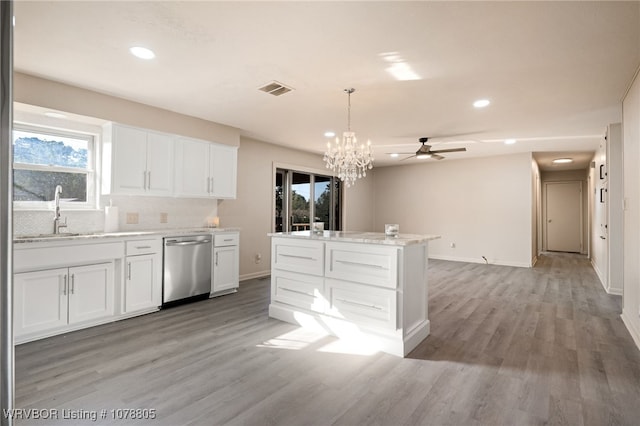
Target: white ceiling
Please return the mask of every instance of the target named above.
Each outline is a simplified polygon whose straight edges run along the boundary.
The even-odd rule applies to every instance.
[[[621,100],[640,63],[640,1],[625,2],[243,2],[112,1],[106,2],[16,1],[14,9],[16,15],[14,65],[18,71],[74,85],[240,128],[244,136],[321,154],[326,144],[325,130],[346,131],[347,96],[342,89],[352,87],[352,127],[359,139],[373,141],[377,165],[400,164],[384,153],[416,151],[419,137],[458,135],[434,140],[434,149],[464,146],[468,152],[445,154],[448,159],[525,152],[582,152],[595,150],[608,123],[621,121]],[[274,79],[295,90],[276,98],[257,89]],[[396,63],[409,67],[420,79],[400,82],[387,70]],[[135,44],[152,48],[158,56],[149,62],[130,56],[128,49]],[[475,110],[471,102],[482,97],[492,101],[490,107]],[[508,146],[502,143],[505,138],[516,138],[519,142]]]

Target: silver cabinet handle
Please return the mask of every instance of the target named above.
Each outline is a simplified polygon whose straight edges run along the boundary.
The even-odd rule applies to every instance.
[[[384,310],[382,308],[375,305],[371,305],[352,301],[347,300],[338,298],[336,300],[349,305],[359,306],[362,307],[375,309],[380,311]]]
[[[217,251],[215,254],[215,265],[218,266],[218,257],[219,253]]]
[[[177,241],[167,241],[164,246],[178,246],[197,245],[209,243],[212,241],[207,239],[206,239],[204,240],[184,241],[181,242]]]
[[[210,177],[211,185],[211,193],[212,193],[216,192],[214,190],[214,178],[212,177]]]
[[[74,294],[75,286],[75,274],[72,274],[71,277],[71,286],[70,293],[73,294]]]
[[[380,265],[370,264],[352,261],[342,260],[337,260],[334,262],[339,263],[341,263],[351,265],[355,265],[369,267],[379,269],[386,269],[385,267]]]
[[[67,296],[67,275],[65,274],[63,278],[64,280],[63,291],[63,295]]]
[[[147,172],[148,176],[148,189],[151,190],[151,171],[149,171]]]
[[[143,189],[146,190],[147,188],[147,172],[145,171],[143,171]]]
[[[136,246],[136,249],[151,249],[151,246]]]
[[[303,291],[292,289],[290,289],[285,287],[281,287],[278,289],[285,291],[293,293],[311,297],[314,297],[314,295]]]
[[[316,260],[315,258],[307,256],[296,255],[286,254],[281,254],[278,256],[285,257],[296,258],[300,259],[311,260]]]
[[[128,279],[131,280],[131,262],[128,262]]]

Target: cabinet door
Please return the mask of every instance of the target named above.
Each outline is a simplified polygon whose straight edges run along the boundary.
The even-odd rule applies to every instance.
[[[40,332],[67,325],[67,303],[68,281],[67,268],[56,269],[34,272],[14,274],[14,330],[17,337],[36,332]]]
[[[126,270],[124,311],[128,313],[144,309],[158,307],[161,303],[161,284],[159,278],[160,261],[160,256],[156,254],[149,254],[147,255],[131,256],[127,257],[126,264]]]
[[[214,248],[213,279],[212,293],[215,292],[236,288],[239,286],[239,250],[238,246],[228,246],[224,247]]]
[[[212,194],[215,198],[236,198],[236,185],[237,163],[237,149],[234,147],[226,147],[218,145],[211,145],[211,170],[212,186],[211,190]]]
[[[184,138],[180,138],[176,143],[176,158],[175,173],[176,195],[186,197],[210,197],[211,182],[209,178],[209,143]]]
[[[126,127],[114,126],[113,143],[113,179],[114,185],[113,192],[123,194],[144,194],[146,185],[146,158],[147,132],[142,130]]]
[[[148,194],[159,195],[171,195],[173,192],[173,176],[174,172],[173,161],[173,147],[174,141],[172,136],[150,132],[149,131],[147,139],[147,190]]]
[[[69,268],[69,324],[107,317],[114,315],[114,267],[113,263],[105,263],[100,264]]]

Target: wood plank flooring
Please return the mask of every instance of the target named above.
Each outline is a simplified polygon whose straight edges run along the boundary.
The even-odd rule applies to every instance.
[[[431,335],[404,359],[381,353],[357,354],[336,339],[268,318],[269,279],[243,282],[239,293],[18,346],[16,350],[16,406],[22,408],[108,411],[105,420],[16,421],[18,425],[44,424],[183,425],[450,425],[637,425],[640,420],[640,353],[619,318],[621,298],[606,294],[585,256],[555,253],[543,255],[534,269],[431,260],[429,270]],[[113,420],[110,409],[137,408],[157,410],[155,420]]]

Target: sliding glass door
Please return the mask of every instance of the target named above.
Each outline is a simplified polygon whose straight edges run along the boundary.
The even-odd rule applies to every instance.
[[[276,174],[275,199],[275,232],[281,232],[310,230],[312,222],[324,222],[324,230],[340,230],[341,221],[340,196],[340,184],[337,178],[329,176],[291,170],[277,169]]]

